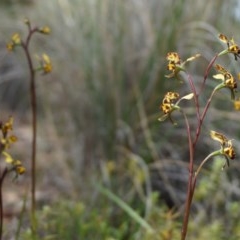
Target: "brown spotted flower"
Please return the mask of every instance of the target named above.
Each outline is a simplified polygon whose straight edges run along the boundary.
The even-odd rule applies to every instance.
[[[178,53],[176,52],[168,52],[166,58],[168,62],[167,69],[168,70],[171,72],[169,75],[166,75],[167,78],[176,77],[180,71],[185,71],[184,65],[188,62],[193,60],[200,56],[200,54],[196,54],[196,55],[189,58],[184,61],[182,61]]]
[[[210,136],[211,136],[213,140],[220,142],[221,148],[218,154],[219,154],[225,157],[227,165],[229,166],[229,159],[232,160],[234,160],[236,156],[236,154],[232,144],[232,140],[230,140],[225,136],[222,134],[215,131],[210,131]],[[225,165],[224,166],[225,168]]]
[[[226,70],[225,68],[218,64],[216,64],[215,68],[219,73],[213,76],[216,79],[218,79],[222,81],[222,83],[218,85],[215,89],[218,90],[222,88],[228,88],[230,90],[231,94],[231,99],[234,100],[235,98],[235,94],[237,87],[237,82],[231,73]]]
[[[227,44],[227,49],[226,49],[217,55],[220,55],[218,56],[228,53],[232,53],[234,56],[236,61],[239,56],[240,58],[240,48],[235,42],[233,38],[229,39],[228,37],[223,34],[219,34],[219,39],[223,42]]]
[[[172,112],[175,110],[179,110],[181,108],[177,105],[181,102],[180,101],[184,99],[189,100],[193,97],[193,94],[191,93],[187,95],[180,98],[179,94],[176,92],[167,92],[164,97],[160,106],[160,110],[162,111],[164,115],[157,120],[162,121],[169,117],[170,121],[175,124],[171,117]]]

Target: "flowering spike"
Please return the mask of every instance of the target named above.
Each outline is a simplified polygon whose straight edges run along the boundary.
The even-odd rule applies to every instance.
[[[178,73],[181,71],[185,71],[185,70],[184,66],[187,62],[192,61],[200,56],[200,54],[197,54],[191,57],[190,57],[183,62],[182,61],[177,52],[168,52],[166,58],[168,61],[167,70],[171,71],[171,74],[164,76],[168,78],[176,77],[178,80]]]
[[[226,164],[224,164],[223,169],[227,163],[228,166],[229,164],[229,159],[234,160],[236,156],[236,154],[232,144],[232,140],[230,140],[225,136],[222,134],[215,131],[210,131],[210,135],[213,140],[220,142],[221,148],[219,151],[219,154],[225,157],[226,161]]]
[[[171,117],[171,113],[175,110],[179,110],[181,108],[178,106],[179,94],[176,92],[167,92],[164,97],[160,106],[160,108],[164,115],[162,116],[157,120],[162,121],[163,121],[169,117],[169,118],[173,124],[174,122]]]
[[[227,53],[231,53],[235,56],[234,57],[236,61],[240,56],[240,48],[235,42],[233,38],[229,39],[228,37],[223,34],[219,34],[219,39],[223,42],[227,44],[227,49],[223,50],[222,52],[217,55],[220,56]]]
[[[215,68],[219,73],[220,74],[213,75],[213,78],[223,81],[214,89],[218,90],[222,88],[228,88],[230,90],[231,94],[231,99],[234,100],[235,98],[235,92],[237,88],[237,82],[231,73],[223,67],[221,65],[217,64],[216,63]]]

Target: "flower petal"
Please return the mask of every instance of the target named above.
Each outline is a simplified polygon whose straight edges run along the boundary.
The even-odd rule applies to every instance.
[[[222,74],[217,74],[212,76],[214,77],[212,78],[218,79],[224,81],[224,75]]]
[[[191,94],[188,94],[182,97],[181,100],[183,99],[187,100],[191,100],[193,98],[194,94],[193,93],[189,93]]]

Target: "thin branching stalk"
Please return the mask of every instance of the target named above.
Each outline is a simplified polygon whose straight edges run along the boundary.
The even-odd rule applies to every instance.
[[[32,117],[32,134],[31,157],[31,222],[32,236],[34,240],[36,236],[37,223],[35,214],[36,210],[36,198],[35,194],[36,190],[36,159],[37,137],[37,105],[35,79],[36,81],[36,72],[40,71],[44,74],[48,73],[52,71],[52,65],[49,56],[46,54],[42,54],[42,58],[39,61],[39,67],[35,68],[31,54],[30,47],[30,43],[32,38],[35,33],[45,34],[49,34],[51,30],[48,26],[45,26],[40,28],[36,27],[32,28],[30,21],[27,19],[23,20],[28,29],[28,33],[24,41],[18,33],[13,34],[11,40],[7,44],[7,49],[12,52],[15,48],[20,46],[22,48],[25,55],[29,71],[29,85],[30,101]],[[5,152],[4,154],[7,162],[12,164],[17,174],[22,174],[25,172],[25,168],[24,168],[19,160],[14,160],[9,154]],[[4,126],[0,125],[2,129],[1,129],[4,136],[6,138],[7,132],[12,129],[12,125],[13,119],[10,119]],[[6,147],[8,143],[15,140],[10,139],[4,139],[6,143],[5,143],[4,147]]]
[[[193,148],[195,149],[198,139],[200,135],[203,122],[205,118],[207,112],[209,108],[211,102],[214,95],[217,90],[216,87],[212,92],[206,104],[202,113],[199,121],[198,124],[196,132],[195,139],[193,143]]]
[[[199,95],[201,95],[201,94],[204,89],[207,77],[208,77],[209,73],[212,68],[212,67],[216,60],[219,55],[220,54],[216,54],[212,59],[208,65],[208,66],[204,75],[204,78],[202,84],[200,88]]]
[[[189,166],[189,174],[187,192],[187,197],[186,201],[185,206],[184,218],[183,223],[181,235],[181,239],[184,240],[186,236],[187,232],[189,217],[192,199],[193,191],[192,187],[193,175],[193,165],[194,155],[192,139],[190,125],[187,117],[183,110],[181,110],[182,115],[183,114],[185,121],[187,132],[189,148],[189,159],[190,157]]]
[[[198,167],[195,173],[195,179],[196,179],[201,170],[203,166],[208,160],[214,156],[218,155],[222,155],[218,152],[220,151],[217,151],[213,152],[206,157],[201,163]]]
[[[26,42],[22,42],[22,46],[27,60],[29,71],[29,78],[30,80],[29,87],[31,107],[32,117],[32,132],[31,163],[31,207],[32,229],[34,233],[35,231],[35,218],[36,200],[35,196],[36,188],[36,154],[37,138],[36,140],[37,134],[37,106],[36,97],[35,76],[35,71],[29,49],[29,45],[31,37],[32,37],[33,33],[37,31],[37,28],[30,29],[32,28],[29,24],[29,33]]]
[[[187,76],[192,92],[193,92],[196,109],[196,111],[198,122],[200,119],[200,109],[199,105],[198,96],[193,80],[191,75],[188,74],[188,78]]]
[[[181,240],[185,240],[187,233],[189,218],[190,211],[192,203],[192,199],[194,194],[196,182],[197,177],[198,173],[194,175],[194,153],[196,145],[197,142],[201,131],[203,121],[204,121],[206,114],[208,110],[213,97],[217,89],[217,88],[214,89],[211,94],[207,102],[201,115],[200,116],[199,107],[199,103],[194,84],[191,78],[189,76],[188,78],[194,95],[194,99],[196,107],[198,122],[198,124],[195,136],[194,142],[192,142],[191,131],[187,116],[186,115],[182,109],[181,111],[184,117],[187,130],[188,139],[189,145],[189,174],[187,192],[187,196],[185,206],[184,218],[183,223],[181,235]],[[199,167],[197,171],[201,171],[199,169],[201,169],[204,164],[212,155],[210,154],[211,156],[203,160],[203,161]],[[212,60],[211,65],[212,67],[213,62]]]

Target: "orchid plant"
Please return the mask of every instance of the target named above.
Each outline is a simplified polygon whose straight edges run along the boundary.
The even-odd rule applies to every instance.
[[[185,75],[186,81],[189,84],[191,91],[182,96],[177,92],[168,91],[165,95],[160,106],[160,110],[163,114],[159,117],[159,121],[164,121],[168,119],[176,126],[177,122],[173,120],[174,112],[179,111],[182,115],[184,119],[187,131],[189,154],[189,163],[188,167],[189,171],[187,191],[187,195],[185,205],[185,209],[183,219],[181,235],[181,240],[185,240],[187,235],[190,211],[196,185],[197,178],[205,163],[217,156],[222,156],[226,162],[222,167],[229,166],[230,161],[235,159],[236,155],[232,139],[228,139],[224,134],[213,130],[209,130],[210,136],[212,139],[220,143],[220,148],[212,152],[202,160],[198,167],[194,162],[195,157],[195,153],[198,141],[207,112],[209,112],[211,103],[214,96],[223,89],[228,89],[230,93],[230,100],[233,101],[236,109],[240,109],[240,100],[236,99],[235,95],[237,88],[237,81],[233,74],[221,65],[216,63],[220,57],[226,54],[232,54],[237,61],[240,56],[240,47],[236,44],[234,40],[229,38],[223,34],[219,34],[219,40],[226,44],[226,48],[222,51],[214,56],[208,65],[204,76],[202,82],[198,88],[191,75],[186,71],[186,63],[197,59],[202,55],[198,54],[183,61],[181,59],[177,52],[169,52],[166,57],[168,62],[167,69],[170,73],[165,77],[170,78],[174,78],[181,81]],[[202,93],[206,87],[206,79],[211,77],[209,75],[211,69],[215,69],[216,74],[212,76],[215,79],[219,81],[213,89],[203,107],[200,107],[200,98]],[[185,113],[184,109],[181,105],[182,100],[193,101],[195,106],[197,126],[195,128],[190,125],[187,114]],[[184,76],[180,73],[185,72]]]

